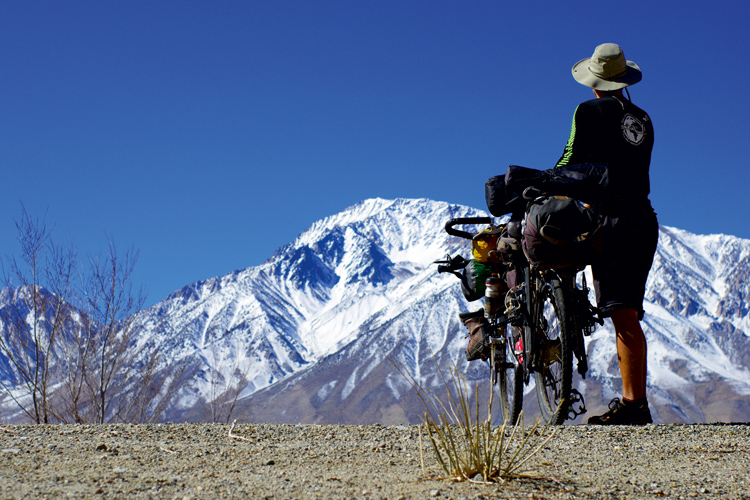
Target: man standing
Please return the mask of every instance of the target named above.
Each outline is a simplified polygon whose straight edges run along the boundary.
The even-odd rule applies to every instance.
[[[640,322],[643,317],[643,303],[646,282],[656,249],[658,237],[658,222],[648,197],[650,190],[649,169],[654,137],[653,125],[647,113],[633,104],[626,88],[641,81],[641,70],[635,63],[626,60],[620,46],[607,43],[598,46],[592,56],[577,63],[572,69],[573,77],[580,83],[593,89],[596,98],[580,104],[576,109],[569,139],[557,166],[587,163],[608,163],[612,196],[598,208],[604,217],[603,252],[601,260],[592,267],[597,303],[604,316],[611,318],[616,332],[618,360],[622,378],[623,396],[612,400],[606,413],[589,419],[588,424],[605,425],[638,425],[652,422],[646,394],[647,368],[647,344]]]

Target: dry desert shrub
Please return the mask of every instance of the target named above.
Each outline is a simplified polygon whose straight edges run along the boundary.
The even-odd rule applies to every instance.
[[[523,416],[511,427],[505,422],[501,425],[491,425],[494,390],[490,386],[490,396],[485,417],[481,409],[478,397],[472,405],[466,380],[455,365],[450,369],[448,379],[439,371],[447,396],[442,400],[432,390],[421,387],[414,378],[399,370],[408,380],[425,406],[422,428],[427,436],[436,460],[446,477],[459,481],[488,482],[498,482],[511,478],[533,473],[534,469],[533,457],[552,439],[556,431],[546,426],[541,426],[538,419],[532,427],[524,427]]]

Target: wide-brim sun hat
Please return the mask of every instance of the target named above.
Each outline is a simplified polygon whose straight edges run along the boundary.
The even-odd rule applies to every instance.
[[[606,43],[598,46],[591,57],[582,60],[573,66],[572,71],[573,77],[580,83],[597,90],[606,91],[618,90],[641,81],[642,75],[640,68],[632,61],[627,61],[620,47],[613,43]]]

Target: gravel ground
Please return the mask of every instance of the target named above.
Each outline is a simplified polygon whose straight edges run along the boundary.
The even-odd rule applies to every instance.
[[[562,427],[534,459],[529,476],[488,485],[442,479],[429,450],[424,451],[426,470],[420,464],[419,426],[369,426],[268,425],[168,424],[160,425],[118,425],[0,426],[0,498],[163,498],[174,499],[251,498],[388,498],[486,499],[513,498],[570,499],[578,498],[627,499],[665,497],[750,499],[750,425],[651,425],[643,427],[602,428],[579,426]]]

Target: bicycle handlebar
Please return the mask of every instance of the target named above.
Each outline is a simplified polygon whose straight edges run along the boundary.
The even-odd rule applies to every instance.
[[[438,267],[438,273],[442,273],[447,272],[454,274],[459,270],[464,268],[469,262],[461,256],[451,257],[447,254],[445,260],[434,261],[435,264],[440,264]]]
[[[437,269],[438,273],[442,273],[447,272],[453,273],[455,271],[448,265],[438,265]]]
[[[478,233],[473,233],[457,229],[453,226],[469,224],[492,224],[493,219],[489,217],[464,217],[460,218],[456,218],[449,221],[445,224],[445,230],[448,234],[466,239],[471,239]]]

